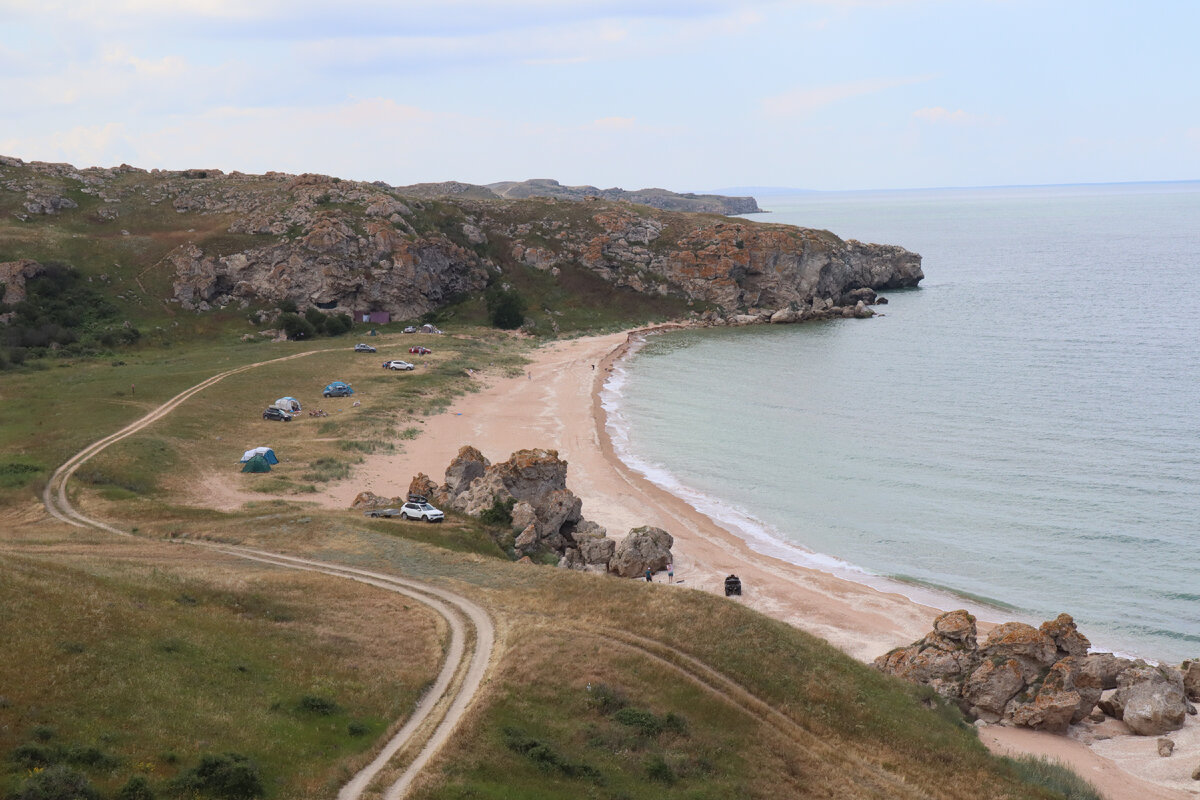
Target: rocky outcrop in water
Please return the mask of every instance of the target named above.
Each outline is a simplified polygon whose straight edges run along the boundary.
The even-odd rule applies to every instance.
[[[911,645],[891,651],[875,660],[875,668],[909,681],[930,686],[975,719],[1062,733],[1072,724],[1080,722],[1098,707],[1103,713],[1124,721],[1137,735],[1156,735],[1180,728],[1188,708],[1181,671],[1118,657],[1108,653],[1088,653],[1090,643],[1065,613],[1037,628],[1014,621],[994,627],[983,644],[978,644],[975,618],[963,609],[938,616],[931,633]]]

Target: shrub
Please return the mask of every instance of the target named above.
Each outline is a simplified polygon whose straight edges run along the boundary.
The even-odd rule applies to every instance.
[[[312,324],[305,318],[293,313],[285,313],[280,316],[279,325],[284,331],[288,339],[293,340],[309,339],[316,335],[316,330]]]
[[[353,327],[353,320],[348,314],[342,313],[334,315],[328,315],[325,322],[325,331],[327,335],[332,336],[342,335],[350,331]]]
[[[146,778],[140,775],[135,775],[129,779],[125,785],[116,793],[116,800],[155,800],[155,796]]]
[[[337,703],[332,699],[315,695],[306,695],[301,697],[297,704],[298,710],[304,712],[327,716],[334,714],[340,709]]]
[[[366,735],[369,731],[368,726],[364,723],[355,719],[349,723],[347,727],[347,733],[353,737],[358,737]]]
[[[99,800],[100,796],[84,775],[61,765],[47,768],[33,773],[14,796],[14,800]]]
[[[525,302],[516,290],[510,289],[496,289],[488,292],[486,298],[489,316],[494,326],[501,329],[508,330],[519,328],[524,323]]]
[[[502,526],[506,527],[511,525],[513,521],[512,511],[516,501],[514,497],[504,501],[496,498],[490,508],[484,510],[479,517],[482,522],[488,525]]]
[[[672,768],[661,755],[655,755],[648,759],[645,765],[647,776],[650,779],[668,785],[674,784],[677,780],[677,776]]]
[[[643,735],[649,737],[657,737],[664,729],[662,721],[650,710],[627,707],[619,710],[613,716],[614,720],[625,726],[633,728]]]
[[[249,800],[263,795],[265,791],[258,764],[246,756],[234,753],[221,754],[204,754],[197,766],[180,774],[174,782],[175,788],[182,794],[195,793],[206,794],[224,800]]]
[[[588,685],[588,705],[604,715],[609,715],[628,706],[628,700],[619,689],[600,683]]]

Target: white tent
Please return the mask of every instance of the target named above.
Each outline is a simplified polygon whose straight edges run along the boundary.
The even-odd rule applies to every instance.
[[[300,402],[296,398],[289,396],[277,399],[273,405],[278,408],[282,409],[291,413],[296,413],[302,410]]]
[[[277,464],[279,461],[272,448],[263,446],[250,449],[245,452],[240,460],[243,464],[257,455],[263,455],[266,460],[271,464]]]

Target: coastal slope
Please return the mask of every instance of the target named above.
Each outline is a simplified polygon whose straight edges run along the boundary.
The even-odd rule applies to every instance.
[[[638,296],[676,304],[672,308],[718,319],[797,321],[859,303],[859,291],[915,287],[923,277],[919,255],[897,247],[844,240],[827,231],[756,223],[717,215],[662,210],[591,195],[577,201],[543,197],[495,200],[467,187],[436,198],[409,195],[382,182],[364,183],[317,175],[223,173],[219,170],[148,171],[128,166],[85,169],[0,156],[0,231],[11,244],[4,262],[38,261],[70,249],[74,266],[91,276],[136,269],[139,285],[169,282],[169,297],[146,296],[145,302],[177,304],[187,310],[291,304],[353,314],[384,312],[397,319],[413,319],[494,286],[538,282],[546,293],[581,301],[580,281],[607,288],[587,302],[608,307]],[[99,246],[82,251],[61,245],[62,238],[91,238]],[[37,267],[10,268],[15,280]]]

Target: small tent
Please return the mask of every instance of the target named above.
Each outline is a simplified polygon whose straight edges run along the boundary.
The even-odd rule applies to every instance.
[[[296,398],[289,396],[276,399],[274,406],[294,414],[300,412],[302,409],[300,402]]]
[[[266,458],[261,454],[255,454],[252,458],[245,462],[241,471],[244,473],[263,473],[271,471],[271,467]]]
[[[245,464],[257,455],[261,455],[271,465],[278,464],[279,460],[271,447],[262,446],[246,450],[240,461]]]

